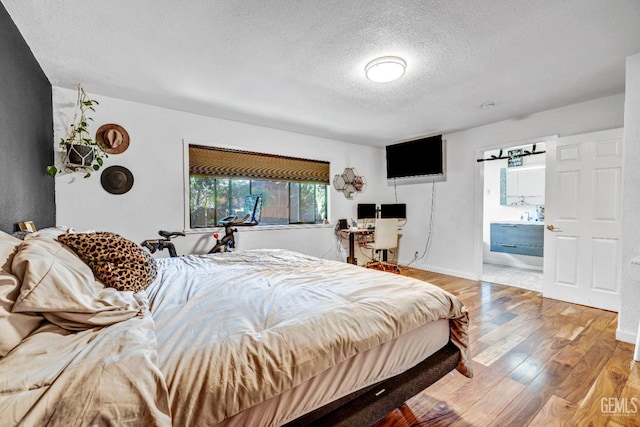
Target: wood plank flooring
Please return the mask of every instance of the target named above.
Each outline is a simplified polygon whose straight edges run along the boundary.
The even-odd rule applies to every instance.
[[[404,267],[402,273],[437,285],[459,297],[470,311],[470,345],[474,363],[474,377],[469,379],[454,371],[376,423],[374,427],[445,426],[484,427],[511,426],[640,426],[640,363],[633,362],[634,345],[615,340],[617,317],[616,313],[543,298],[540,293],[519,288],[463,279]]]

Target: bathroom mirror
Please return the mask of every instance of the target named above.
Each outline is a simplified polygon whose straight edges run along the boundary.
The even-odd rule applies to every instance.
[[[502,168],[500,172],[500,199],[501,205],[507,206],[530,205],[544,205],[545,183],[545,169],[544,165],[535,165],[535,166],[511,168]]]

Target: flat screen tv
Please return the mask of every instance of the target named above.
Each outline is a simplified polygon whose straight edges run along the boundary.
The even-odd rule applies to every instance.
[[[386,146],[386,168],[388,180],[400,180],[397,182],[414,182],[441,181],[445,179],[446,151],[445,142],[441,135],[429,137]]]
[[[377,208],[376,204],[363,204],[361,203],[357,205],[357,218],[360,219],[372,219],[376,218],[376,208]]]
[[[380,218],[389,218],[406,219],[406,204],[380,204]]]

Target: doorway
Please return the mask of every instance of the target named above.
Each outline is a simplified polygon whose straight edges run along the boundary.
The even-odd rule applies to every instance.
[[[481,280],[542,292],[544,287],[543,266],[544,213],[545,193],[545,161],[546,139],[538,139],[529,141],[510,144],[502,148],[483,151],[483,170],[482,261]]]

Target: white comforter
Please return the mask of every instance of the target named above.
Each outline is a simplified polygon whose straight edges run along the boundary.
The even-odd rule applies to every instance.
[[[471,367],[467,344],[468,313],[456,297],[430,284],[403,276],[357,267],[341,262],[323,260],[284,250],[255,250],[243,252],[173,258],[159,260],[159,277],[147,290],[155,323],[160,367],[168,385],[172,417],[175,425],[211,425],[299,384],[347,358],[414,329],[424,323],[443,318],[450,319],[451,339],[462,351],[462,359],[458,369],[469,377]]]
[[[17,322],[28,323],[29,318],[41,319],[40,325],[0,360],[0,426],[149,426],[170,426],[168,394],[163,375],[158,368],[154,325],[145,296],[104,287],[100,282],[94,280],[91,270],[71,251],[50,237],[40,236],[21,243],[9,267],[6,263],[0,270],[0,291],[7,291],[6,286],[16,285],[18,294],[11,308],[13,312],[4,314],[0,329],[3,345]]]

